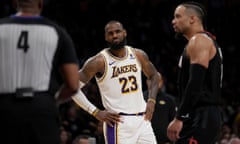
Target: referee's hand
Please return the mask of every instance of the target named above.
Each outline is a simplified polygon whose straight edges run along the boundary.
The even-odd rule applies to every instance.
[[[101,110],[94,116],[99,120],[105,122],[110,126],[113,127],[114,124],[118,122],[120,122],[120,115],[116,113],[112,113],[108,112],[105,110]]]

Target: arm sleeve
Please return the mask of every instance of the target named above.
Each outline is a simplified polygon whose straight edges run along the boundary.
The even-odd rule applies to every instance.
[[[200,97],[203,93],[203,86],[206,72],[206,68],[199,64],[191,64],[190,67],[189,79],[185,90],[184,92],[183,99],[180,104],[178,108],[177,114],[176,118],[180,120],[184,120],[194,107],[198,101]]]
[[[94,114],[92,113],[98,108],[90,102],[87,98],[85,94],[82,92],[81,88],[79,88],[78,92],[74,95],[72,97],[73,101],[83,109],[90,114]]]

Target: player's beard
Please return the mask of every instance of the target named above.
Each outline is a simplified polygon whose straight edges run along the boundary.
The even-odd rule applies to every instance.
[[[119,49],[124,48],[124,46],[125,46],[127,42],[126,38],[124,38],[121,42],[117,44],[108,42],[109,43],[107,43],[109,48],[114,50],[118,50]]]
[[[178,40],[183,38],[183,34],[179,32],[176,32],[174,38]]]

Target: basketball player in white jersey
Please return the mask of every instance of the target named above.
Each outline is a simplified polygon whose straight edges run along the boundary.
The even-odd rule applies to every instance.
[[[155,104],[155,100],[158,90],[159,75],[156,69],[149,59],[147,55],[144,51],[126,45],[126,40],[127,32],[119,21],[109,21],[105,27],[105,40],[109,43],[109,48],[105,48],[100,52],[87,60],[79,72],[80,78],[80,83],[81,87],[94,77],[95,77],[99,88],[105,110],[100,110],[90,103],[80,89],[77,95],[73,96],[73,100],[85,110],[96,117],[99,120],[104,122],[104,133],[106,144],[156,144],[155,137],[150,123],[153,113]],[[144,100],[142,90],[142,83],[141,74],[142,70],[150,82],[149,92],[147,104]]]

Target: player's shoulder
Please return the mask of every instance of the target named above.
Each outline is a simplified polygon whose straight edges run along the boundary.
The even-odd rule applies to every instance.
[[[140,51],[140,53],[144,50],[142,50],[139,48],[127,45],[125,47],[136,53],[136,52],[139,53]]]
[[[201,50],[207,48],[207,49],[213,46],[214,43],[212,39],[207,35],[203,33],[198,33],[196,34],[189,39],[188,45],[188,49],[192,49]]]
[[[91,64],[92,65],[96,65],[96,66],[104,64],[104,58],[105,60],[103,53],[102,52],[98,52],[98,53],[92,56],[87,59],[87,63]]]
[[[128,48],[138,57],[146,56],[147,55],[145,51],[139,48],[130,46],[127,45],[126,47]]]
[[[191,39],[189,40],[191,43],[198,44],[203,44],[201,43],[207,44],[211,44],[213,42],[213,38],[208,35],[209,34],[203,33],[198,33],[191,37]]]
[[[105,67],[105,63],[103,55],[100,53],[98,53],[88,58],[84,63],[83,68],[86,69],[91,72],[97,72],[95,73],[99,72],[101,73],[103,72]]]

